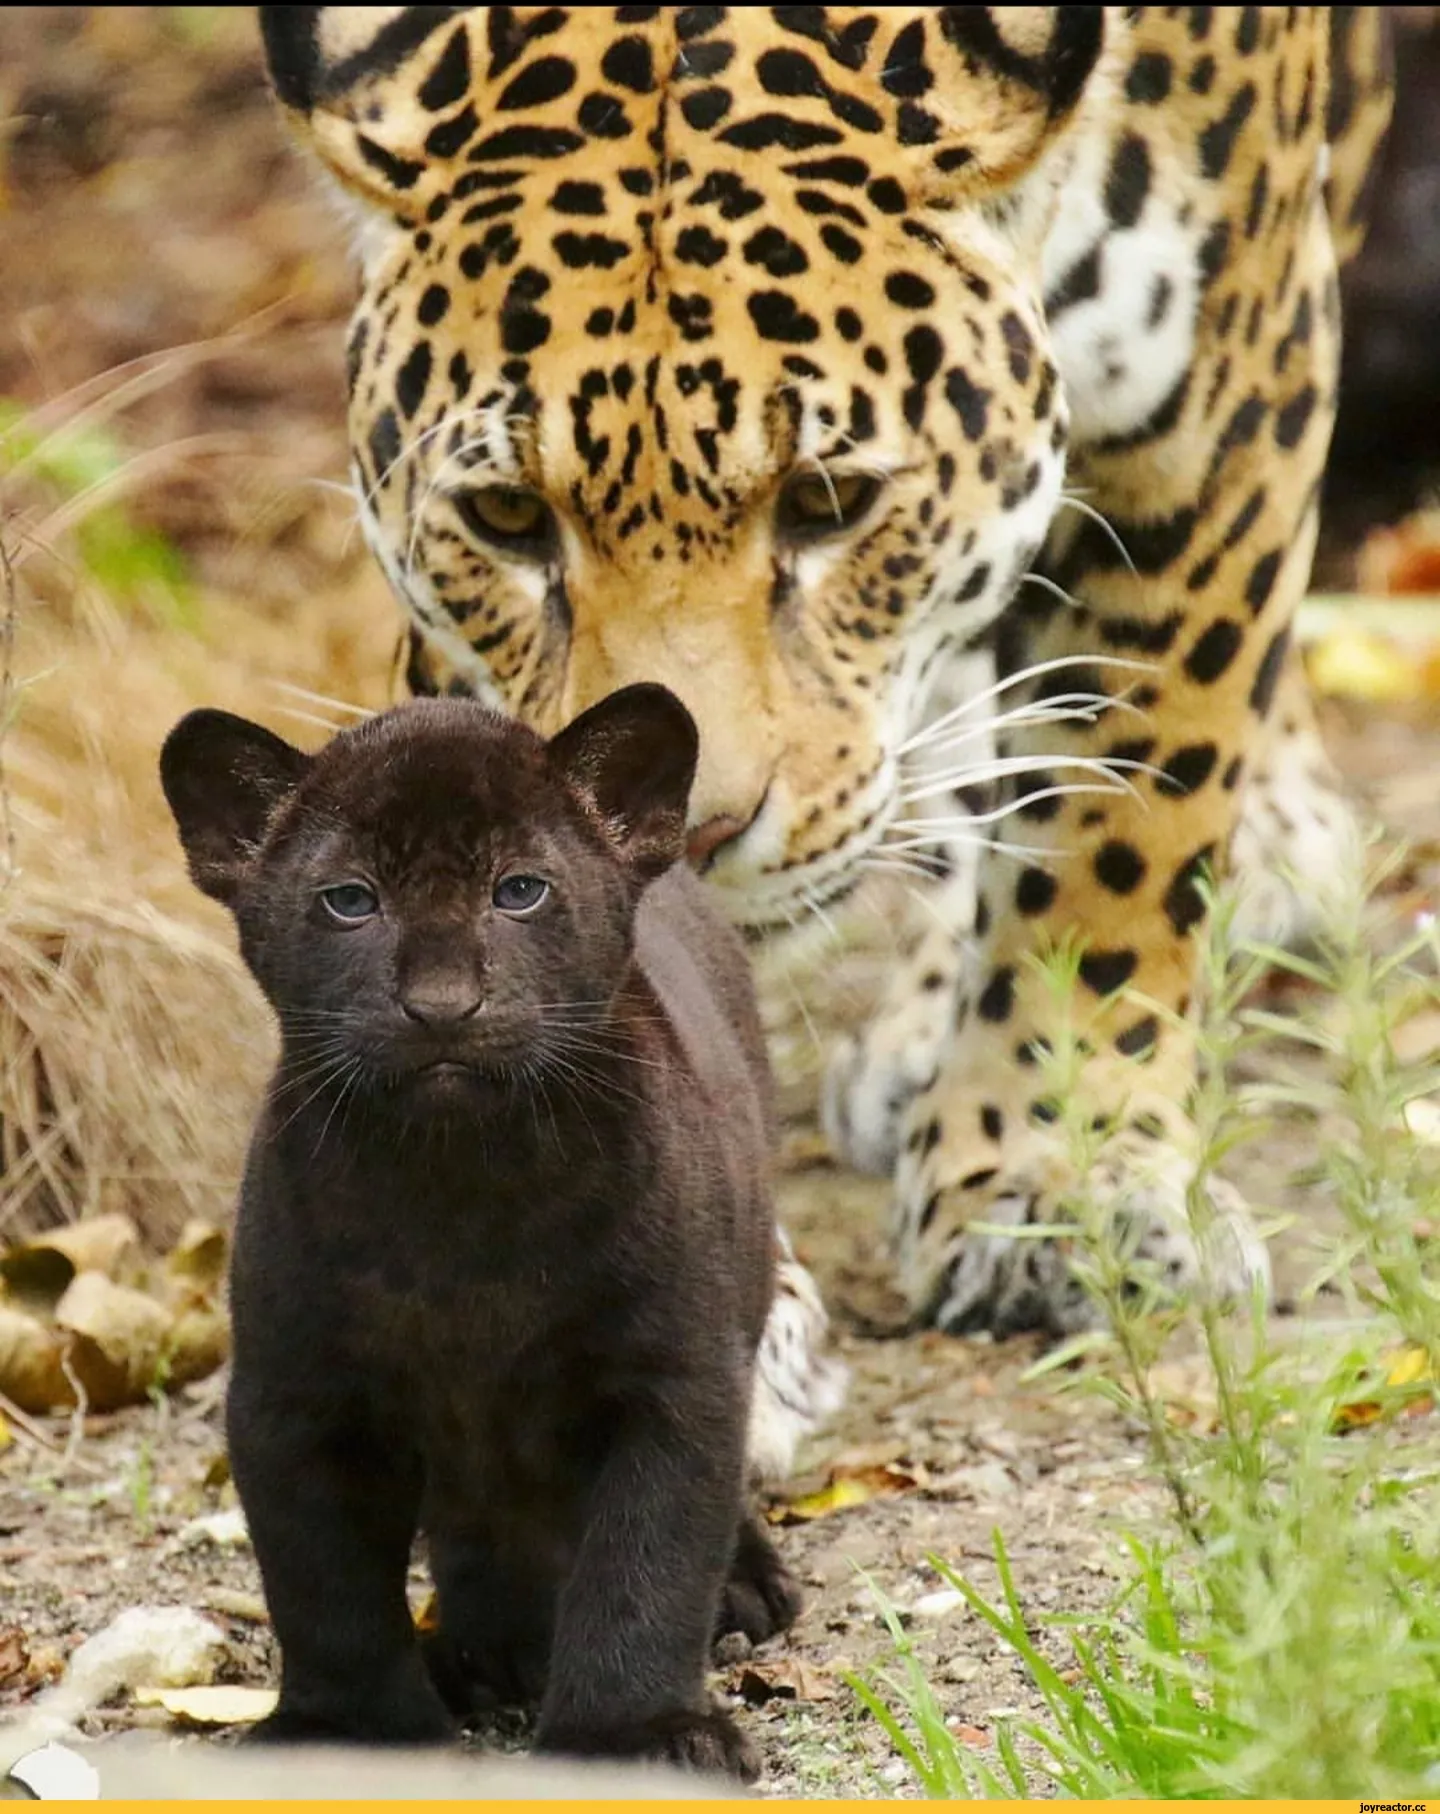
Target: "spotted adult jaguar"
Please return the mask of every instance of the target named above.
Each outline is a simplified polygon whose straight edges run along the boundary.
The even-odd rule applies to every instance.
[[[856,1162],[894,1171],[897,1270],[917,1317],[951,1330],[1077,1327],[1090,1314],[1061,1240],[1015,1240],[975,1229],[1063,1222],[1077,1182],[1043,1062],[1066,1015],[1088,1054],[1085,1099],[1110,1141],[1089,1180],[1139,1251],[1175,1278],[1236,1288],[1266,1269],[1239,1202],[1213,1183],[1214,1248],[1197,1253],[1182,1210],[1193,1161],[1190,1010],[1205,874],[1227,860],[1261,878],[1251,915],[1282,930],[1297,900],[1274,876],[1285,862],[1313,880],[1343,861],[1353,828],[1325,770],[1289,645],[1291,617],[1308,575],[1336,382],[1336,263],[1357,241],[1363,175],[1388,112],[1379,9],[1278,7],[512,8],[262,6],[272,80],[294,124],[357,205],[364,279],[349,346],[353,456],[366,533],[412,618],[410,680],[418,690],[474,689],[547,731],[622,682],[660,679],[686,699],[703,732],[691,854],[757,937],[848,893],[872,859],[943,869],[967,846],[954,787],[989,783],[977,823],[1004,836],[938,888],[942,923],[898,971],[882,1015],[839,1053],[826,1096],[831,1133]],[[1029,958],[1064,947],[1079,966],[1068,1007]],[[930,825],[906,801],[939,799]]]

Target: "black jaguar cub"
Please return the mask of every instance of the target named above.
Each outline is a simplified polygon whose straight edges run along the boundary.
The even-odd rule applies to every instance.
[[[234,911],[243,954],[280,1021],[282,1053],[255,1131],[241,1198],[232,1280],[235,1352],[228,1411],[232,1460],[282,1653],[281,1700],[259,1736],[413,1742],[445,1738],[461,1705],[539,1700],[538,1746],[557,1752],[659,1756],[744,1774],[753,1768],[744,1739],[704,1691],[707,1645],[727,1606],[768,1632],[793,1619],[799,1596],[744,1505],[746,1414],[773,1281],[769,1077],[744,954],[680,859],[697,736],[686,710],[662,687],[637,685],[603,700],[549,742],[469,700],[413,702],[346,731],[310,758],[255,724],[215,711],[192,712],[165,741],[161,776],[197,884]],[[406,1602],[407,1562],[417,1530],[425,1531],[437,1588],[440,1633],[423,1655]]]

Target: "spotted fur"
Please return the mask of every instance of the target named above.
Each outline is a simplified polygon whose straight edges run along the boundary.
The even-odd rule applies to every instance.
[[[261,7],[279,99],[358,207],[365,286],[350,340],[352,441],[365,531],[411,614],[414,687],[475,689],[547,731],[622,682],[655,678],[684,696],[702,730],[692,852],[749,928],[769,933],[851,891],[877,847],[954,871],[953,821],[976,806],[1030,854],[991,851],[941,887],[946,921],[898,976],[878,1023],[841,1051],[826,1097],[831,1133],[855,1159],[896,1169],[896,1263],[916,1311],[949,1328],[1076,1325],[1085,1315],[1060,1245],[973,1235],[970,1226],[1059,1222],[1076,1187],[1036,1065],[1062,1012],[1079,1013],[1095,1117],[1116,1131],[1105,1191],[1117,1221],[1167,1277],[1233,1289],[1264,1270],[1263,1253],[1228,1195],[1210,1258],[1196,1252],[1183,1211],[1193,1137],[1185,1114],[1200,878],[1231,850],[1314,866],[1338,860],[1351,834],[1290,668],[1289,622],[1308,575],[1337,364],[1336,257],[1356,242],[1366,170],[1389,106],[1376,8],[370,8]],[[915,787],[906,751],[954,693],[965,659],[1015,680],[982,770],[988,792],[947,799],[933,833],[898,834]],[[1083,944],[1077,1005],[1062,1010],[1026,960],[1071,939]],[[1267,883],[1252,911],[1266,921],[1294,919],[1295,895]],[[937,736],[931,771],[963,786],[958,741]],[[1125,783],[1094,794],[1097,767]]]

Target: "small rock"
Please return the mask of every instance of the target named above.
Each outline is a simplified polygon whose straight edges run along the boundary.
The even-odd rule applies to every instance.
[[[948,1681],[961,1684],[972,1682],[980,1678],[984,1672],[983,1664],[974,1657],[963,1656],[949,1659],[942,1667],[941,1674]]]
[[[242,1510],[238,1506],[192,1519],[179,1529],[175,1540],[183,1548],[193,1548],[208,1544],[223,1548],[245,1546],[249,1541],[249,1533]]]
[[[966,1606],[965,1596],[956,1589],[944,1589],[924,1594],[915,1601],[910,1609],[914,1616],[924,1619],[941,1619]]]
[[[713,1647],[713,1658],[716,1666],[727,1668],[747,1660],[753,1654],[753,1644],[743,1632],[733,1631],[722,1635]]]

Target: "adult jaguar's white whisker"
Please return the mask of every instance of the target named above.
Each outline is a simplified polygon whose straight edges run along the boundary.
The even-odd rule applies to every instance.
[[[405,569],[407,577],[413,574],[416,551],[421,529],[433,498],[446,484],[452,467],[458,465],[469,478],[497,473],[501,470],[488,458],[489,442],[483,432],[462,441],[439,461],[426,483],[414,511],[406,550]],[[455,422],[463,421],[465,416],[450,419]],[[480,413],[473,410],[464,413],[468,415]]]
[[[332,733],[341,728],[334,719],[324,717],[304,710],[297,706],[276,705],[275,709],[278,714],[295,721],[308,724]]]
[[[872,854],[857,859],[857,867],[867,870],[906,875],[934,883],[941,879],[937,871],[920,862],[898,857],[889,858]]]
[[[1146,715],[1132,702],[1121,697],[1077,693],[1056,696],[1043,702],[1034,702],[977,723],[957,726],[927,745],[925,754],[951,750],[967,742],[993,737],[1002,732],[1051,723],[1062,725],[1093,725],[1109,710],[1123,710],[1142,717]]]
[[[1136,567],[1119,533],[1103,514],[1077,493],[1062,491],[1059,502],[1062,507],[1073,509],[1093,521],[1108,536],[1124,564],[1132,576],[1139,577]]]
[[[1057,768],[1097,774],[1123,791],[1136,792],[1120,771],[1139,772],[1159,777],[1164,771],[1134,759],[1036,755],[1031,757],[996,758],[990,761],[961,766],[944,774],[928,776],[914,785],[901,790],[898,797],[903,803],[910,804],[950,792],[960,785],[977,786],[1027,773],[1049,773]]]
[[[929,835],[913,833],[904,838],[885,841],[880,848],[900,851],[957,845],[966,845],[985,851],[995,851],[1018,858],[1048,858],[1070,855],[1068,851],[1049,846],[1029,846],[997,838],[983,832],[971,834],[948,824]]]
[[[949,825],[964,823],[975,826],[984,826],[1011,816],[1023,807],[1043,800],[1080,794],[1120,797],[1128,793],[1133,796],[1134,790],[1121,785],[1111,787],[1097,784],[1072,783],[1036,790],[1013,802],[967,816],[966,821],[948,821],[923,819],[909,820],[903,819],[892,822],[897,830],[914,831],[930,825]]]
[[[839,941],[839,934],[834,922],[826,912],[823,904],[818,895],[810,887],[802,887],[801,898],[807,908],[821,923],[833,940]]]
[[[372,709],[284,681],[271,680],[268,684],[275,690],[295,699],[320,707],[329,708],[338,713],[348,715],[357,719],[364,719],[375,715]]]
[[[1067,847],[1028,845],[999,837],[989,832],[969,833],[949,826],[938,835],[927,836],[916,833],[905,838],[885,841],[880,848],[898,850],[936,848],[946,851],[956,845],[969,847],[984,852],[995,851],[1019,860],[1048,862],[1053,859],[1065,859],[1074,853]]]
[[[403,445],[391,462],[377,474],[374,484],[360,495],[364,505],[369,506],[383,483],[396,471],[413,458],[435,437],[474,416],[483,414],[477,405],[466,410],[443,416],[438,421]]]
[[[1110,655],[1070,655],[1052,658],[1021,669],[966,699],[914,734],[902,745],[897,753],[904,755],[931,742],[951,724],[1009,690],[1029,680],[1069,667],[1103,668],[1112,667],[1138,674],[1154,674],[1158,664]]]
[[[1034,585],[1049,593],[1069,608],[1079,608],[1082,602],[1047,576],[1034,571],[1027,571],[1021,577],[1021,582]]]

